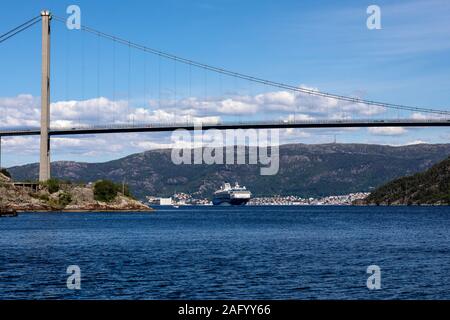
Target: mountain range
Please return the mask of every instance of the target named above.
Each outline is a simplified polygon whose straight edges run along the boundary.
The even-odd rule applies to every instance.
[[[296,195],[304,197],[317,197],[372,190],[394,179],[424,171],[450,155],[450,144],[422,144],[402,146],[395,146],[360,144],[290,144],[279,146],[279,173],[272,176],[261,176],[259,165],[226,165],[186,164],[176,165],[171,162],[171,149],[152,150],[127,156],[123,158],[102,163],[88,163],[68,161],[58,161],[51,164],[52,177],[79,182],[92,182],[101,179],[108,179],[120,183],[124,181],[129,185],[132,192],[137,198],[142,199],[147,195],[158,196],[170,196],[177,192],[183,192],[210,198],[213,192],[224,182],[238,182],[251,190],[254,196],[289,195]],[[15,181],[37,180],[38,175],[38,163],[12,167],[8,169]]]

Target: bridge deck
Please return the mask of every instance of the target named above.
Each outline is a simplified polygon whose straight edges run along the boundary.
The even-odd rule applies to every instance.
[[[230,129],[266,129],[309,128],[339,128],[362,127],[441,127],[450,126],[450,119],[422,120],[411,120],[339,120],[329,121],[325,120],[321,121],[269,121],[237,122],[207,123],[203,123],[200,128],[204,130],[213,129],[217,129],[221,130]],[[116,125],[66,128],[56,128],[50,129],[49,133],[51,136],[66,135],[101,134],[109,133],[144,132],[157,132],[172,131],[176,129],[194,130],[199,129],[200,124],[188,123],[155,123],[151,124]],[[0,130],[0,136],[17,136],[40,135],[40,128],[16,128],[14,129],[6,129]]]

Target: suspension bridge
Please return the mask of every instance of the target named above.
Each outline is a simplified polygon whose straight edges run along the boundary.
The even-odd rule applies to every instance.
[[[200,119],[201,130],[216,129],[271,129],[304,128],[344,128],[369,127],[450,127],[450,111],[445,108],[435,108],[412,106],[369,100],[354,96],[340,95],[268,80],[198,62],[141,45],[97,30],[87,26],[81,25],[82,31],[113,43],[115,61],[116,44],[128,48],[128,64],[130,64],[130,50],[135,50],[158,58],[158,73],[160,73],[161,59],[174,62],[174,87],[171,99],[161,99],[161,75],[159,75],[158,107],[163,103],[183,106],[187,101],[199,104],[206,110],[213,104],[208,101],[205,84],[205,101],[200,102],[192,97],[191,86],[191,68],[204,71],[204,83],[209,73],[230,79],[242,81],[268,89],[280,90],[291,93],[302,101],[309,101],[312,114],[317,105],[311,103],[312,99],[322,99],[317,102],[329,103],[331,100],[334,109],[343,111],[339,117],[305,119],[304,117],[296,118],[295,110],[292,117],[268,120],[257,117],[243,121],[235,117],[228,119]],[[40,15],[21,24],[0,36],[0,44],[41,22],[42,28],[41,42],[42,48],[41,75],[40,127],[26,126],[0,126],[0,158],[1,156],[1,138],[19,136],[40,136],[40,160],[39,181],[47,181],[50,177],[50,136],[145,132],[157,132],[172,131],[177,129],[196,130],[199,126],[199,120],[182,117],[173,121],[137,121],[128,117],[123,120],[114,119],[109,123],[81,123],[62,126],[51,126],[50,115],[50,40],[52,20],[65,24],[65,19],[51,14],[49,11],[43,10]],[[366,110],[361,114],[372,115],[388,110],[409,113],[410,117],[388,119],[358,118],[351,115],[358,112],[358,108]],[[177,92],[177,65],[187,66],[189,75],[189,92],[183,100],[181,92]],[[122,113],[130,113],[129,105],[130,87],[130,68],[128,74],[128,101],[126,109],[121,110]],[[261,94],[255,95],[256,99],[262,100],[262,104],[274,103]],[[115,65],[112,69],[113,86],[116,86]],[[248,93],[243,101],[250,100]],[[303,109],[308,109],[307,102]],[[415,118],[410,115],[421,115]]]

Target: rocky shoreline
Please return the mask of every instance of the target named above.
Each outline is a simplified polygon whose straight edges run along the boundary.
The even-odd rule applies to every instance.
[[[52,190],[44,185],[34,189],[27,186],[15,185],[10,178],[0,173],[0,208],[6,208],[4,209],[19,212],[114,212],[138,211],[139,212],[152,212],[154,209],[131,197],[118,192],[110,201],[100,201],[95,199],[94,190],[93,185],[87,185],[61,184],[56,191]]]

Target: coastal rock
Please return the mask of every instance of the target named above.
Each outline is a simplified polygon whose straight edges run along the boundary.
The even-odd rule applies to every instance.
[[[0,207],[11,209],[24,212],[53,211],[150,211],[154,210],[139,201],[118,193],[114,200],[107,203],[95,200],[93,186],[72,185],[70,184],[62,185],[60,190],[50,194],[47,189],[41,188],[38,192],[27,187],[13,185],[10,180],[2,178],[0,185]]]
[[[3,174],[4,173],[0,173],[0,183],[6,183],[10,182],[11,179]]]

